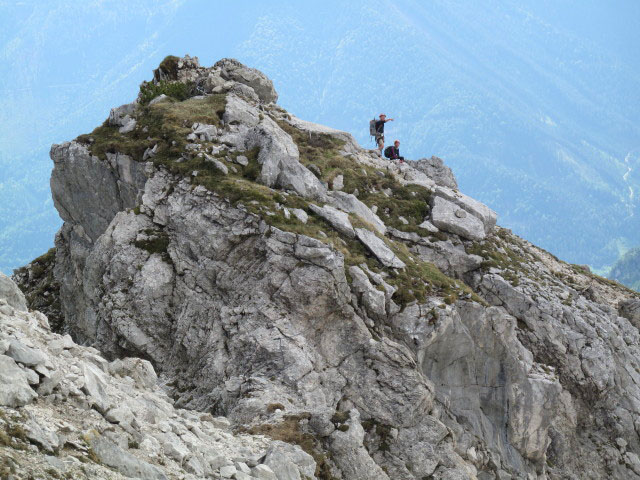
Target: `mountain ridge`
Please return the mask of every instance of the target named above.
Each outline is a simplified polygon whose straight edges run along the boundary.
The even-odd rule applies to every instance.
[[[281,472],[275,478],[364,479],[374,478],[557,479],[576,474],[586,478],[640,478],[639,445],[634,418],[638,413],[640,341],[637,293],[565,262],[498,226],[496,212],[458,190],[452,172],[436,157],[402,163],[390,162],[359,146],[350,134],[298,119],[274,103],[278,96],[270,79],[232,59],[223,59],[207,69],[189,56],[167,57],[141,89],[136,102],[113,109],[103,125],[71,142],[52,146],[52,195],[64,223],[57,236],[53,269],[64,319],[62,327],[79,343],[93,344],[110,361],[137,356],[149,361],[176,407],[225,416],[235,429],[298,445],[308,456],[288,452],[292,478]],[[17,278],[26,290],[43,288],[42,277],[29,266]],[[135,453],[160,469],[148,442]],[[182,433],[171,444],[180,451],[189,442]],[[205,474],[214,479],[224,475],[214,468]],[[200,462],[200,456],[185,454],[184,461]]]

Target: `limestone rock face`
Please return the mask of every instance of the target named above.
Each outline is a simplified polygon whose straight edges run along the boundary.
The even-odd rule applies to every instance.
[[[101,462],[122,474],[173,475],[184,470],[195,478],[488,479],[638,478],[640,386],[640,344],[634,294],[555,258],[497,226],[493,210],[458,191],[453,175],[438,158],[395,164],[359,147],[350,134],[297,119],[273,103],[278,98],[271,82],[258,72],[227,58],[207,69],[190,57],[167,59],[156,72],[156,80],[193,82],[200,95],[183,104],[167,99],[149,108],[200,107],[212,97],[226,106],[206,120],[186,118],[172,134],[186,137],[171,148],[146,143],[129,156],[118,153],[93,154],[92,145],[80,140],[52,147],[52,193],[64,224],[56,238],[55,273],[65,325],[75,341],[46,333],[44,317],[7,303],[0,305],[0,315],[18,318],[0,340],[5,376],[16,388],[3,401],[15,408],[33,408],[33,394],[79,405],[99,420]],[[235,449],[231,433],[218,434],[226,446],[207,448],[213,434],[229,428],[250,433],[247,450]],[[145,120],[140,108],[127,114],[138,122],[131,132],[120,132],[118,123],[106,128],[130,147]],[[44,356],[21,364],[15,358],[14,340]],[[49,449],[56,448],[50,434],[32,429]],[[171,399],[163,397],[155,382],[160,382]],[[84,445],[98,437],[87,431]]]
[[[109,362],[93,348],[77,345],[68,337],[63,337],[50,331],[45,317],[39,312],[29,312],[13,309],[0,309],[0,346],[20,344],[31,351],[30,357],[13,353],[19,361],[0,353],[0,431],[4,440],[0,446],[0,456],[4,466],[9,465],[15,478],[79,478],[112,479],[225,478],[224,472],[237,468],[251,471],[248,465],[268,471],[272,468],[285,468],[289,478],[315,478],[316,464],[313,458],[298,447],[259,436],[232,434],[227,419],[201,413],[174,408],[173,402],[158,385],[154,369],[147,360],[126,358]],[[42,377],[42,385],[49,381],[46,389],[29,386],[28,377],[32,374]],[[7,298],[12,297],[3,290],[0,294],[0,306],[8,307]],[[44,363],[28,360],[34,356],[35,351]]]
[[[457,181],[451,169],[445,165],[443,160],[435,156],[431,156],[433,157],[420,159],[414,163],[413,167],[424,173],[436,183],[437,185],[454,189],[458,189]]]

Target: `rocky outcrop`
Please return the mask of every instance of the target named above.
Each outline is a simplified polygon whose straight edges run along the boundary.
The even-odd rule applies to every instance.
[[[413,163],[413,167],[424,173],[436,183],[434,184],[456,190],[458,187],[455,177],[451,169],[445,165],[443,160],[433,155],[431,158],[423,158]]]
[[[0,470],[3,478],[84,478],[117,479],[124,478],[169,479],[231,478],[237,471],[235,478],[253,479],[272,478],[315,478],[316,461],[298,447],[259,436],[233,434],[227,419],[214,417],[210,414],[177,409],[159,386],[154,369],[147,360],[126,357],[109,363],[94,348],[78,346],[68,335],[63,336],[50,332],[46,317],[38,312],[29,313],[13,301],[21,292],[4,276],[0,300]],[[278,474],[285,467],[288,477]]]
[[[260,478],[316,478],[369,479],[485,479],[636,478],[638,387],[636,370],[640,333],[616,308],[631,300],[631,292],[564,263],[496,226],[496,212],[456,190],[455,179],[438,159],[397,165],[360,148],[349,134],[296,119],[276,105],[274,87],[258,73],[227,59],[207,69],[186,58],[166,60],[156,72],[156,81],[190,82],[203,94],[180,102],[170,99],[132,111],[133,131],[121,133],[118,125],[106,126],[109,140],[119,138],[128,155],[101,148],[104,131],[52,148],[54,202],[65,222],[56,240],[55,271],[67,327],[76,341],[96,346],[119,372],[121,359],[141,357],[153,366],[177,407],[225,416],[237,429],[270,437],[269,449],[249,473]],[[130,423],[130,410],[114,405],[101,361],[77,367],[84,383],[77,388],[106,422]],[[97,444],[107,466],[112,458],[124,458],[123,471],[134,472],[133,459],[108,444]],[[148,109],[159,115],[172,108],[161,136],[151,137]],[[180,443],[167,441],[165,454],[184,466],[190,458]],[[246,478],[238,464],[216,474]],[[208,120],[186,116],[202,107]],[[139,372],[137,383],[150,384],[149,373]],[[213,115],[208,102],[225,106]],[[110,440],[124,452],[124,443]]]

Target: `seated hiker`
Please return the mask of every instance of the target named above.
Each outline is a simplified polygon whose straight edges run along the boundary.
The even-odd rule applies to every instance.
[[[393,146],[390,146],[385,149],[384,152],[385,157],[392,160],[399,160],[402,164],[404,161],[404,157],[400,156],[399,148],[400,144],[399,140],[395,140]]]
[[[379,114],[379,120],[375,122],[375,140],[378,147],[379,154],[381,155],[384,148],[384,126],[386,122],[393,121],[393,119],[387,119],[385,114]]]

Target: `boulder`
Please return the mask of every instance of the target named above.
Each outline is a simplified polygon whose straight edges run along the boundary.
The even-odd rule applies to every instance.
[[[111,109],[107,122],[109,126],[114,126],[123,127],[132,120],[131,116],[134,112],[137,106],[135,102],[116,107]]]
[[[128,133],[134,130],[135,126],[136,126],[137,122],[135,119],[128,116],[127,116],[122,120],[123,126],[119,128],[119,133],[124,134]]]
[[[497,214],[487,206],[472,198],[459,192],[446,187],[435,187],[434,194],[434,200],[439,197],[453,203],[463,210],[480,220],[482,223],[485,233],[492,231],[496,224],[497,218]]]
[[[344,213],[329,205],[324,205],[322,208],[310,203],[309,207],[313,212],[323,218],[339,232],[351,238],[355,238],[355,233],[351,224],[348,214]]]
[[[226,125],[241,124],[250,127],[256,126],[260,121],[260,113],[258,109],[239,97],[233,94],[229,94],[226,98],[226,102],[225,111],[223,115],[223,119]]]
[[[243,155],[237,155],[239,156],[235,157],[234,162],[240,165],[245,167],[248,165],[249,161],[247,157]]]
[[[0,355],[0,405],[14,408],[23,406],[29,403],[38,396],[29,385],[28,379],[26,373],[17,365],[13,359],[5,355]]]
[[[437,228],[448,232],[456,234],[464,238],[472,240],[480,240],[486,237],[485,227],[481,220],[467,212],[454,203],[447,200],[441,197],[434,197],[431,215],[431,221]]]
[[[297,480],[307,478],[315,478],[316,463],[311,456],[295,446],[281,441],[273,441],[266,453],[264,463],[272,469],[278,480]]]
[[[24,295],[13,281],[7,276],[0,272],[0,299],[4,299],[7,303],[7,304],[16,309],[22,311],[27,311],[26,299]]]
[[[344,177],[342,174],[338,174],[340,175],[335,176],[332,182],[332,190],[341,191],[344,187]]]
[[[291,210],[291,213],[303,223],[306,224],[308,220],[308,215],[304,210],[296,208]]]
[[[149,103],[150,106],[159,103],[166,101],[170,101],[170,97],[164,94],[160,94],[160,95],[151,100]]]
[[[245,143],[246,150],[259,146],[258,163],[262,166],[258,182],[273,188],[289,189],[306,198],[322,200],[326,198],[326,189],[316,176],[299,162],[299,151],[292,139],[276,122],[266,116],[261,122],[247,133]]]
[[[378,289],[370,282],[368,277],[363,270],[356,266],[352,266],[348,268],[352,279],[351,288],[358,298],[370,317],[379,320],[384,320],[386,317],[386,297],[384,292]]]
[[[384,265],[391,268],[403,268],[406,266],[404,262],[398,258],[392,250],[387,246],[383,240],[378,237],[372,232],[365,229],[357,228],[355,231],[357,237],[373,254]]]
[[[114,469],[126,477],[138,478],[144,480],[167,480],[166,475],[157,467],[139,459],[121,448],[114,443],[94,432],[90,432],[86,437],[93,452],[99,461],[105,465]]]
[[[412,164],[414,168],[424,173],[437,184],[435,185],[446,187],[453,189],[457,189],[458,185],[454,175],[451,169],[445,165],[443,160],[433,155],[431,158],[423,158],[418,160]]]
[[[96,408],[101,412],[106,412],[112,404],[106,391],[107,385],[107,381],[104,373],[93,364],[85,361],[86,362],[82,362],[82,370],[84,377],[84,384],[83,389],[86,394],[91,396]]]
[[[11,339],[6,354],[12,358],[17,362],[30,367],[33,367],[44,364],[47,360],[46,355],[41,350],[29,347],[25,345],[20,341],[16,339]]]
[[[225,58],[219,61],[214,64],[214,69],[220,69],[220,75],[223,79],[232,80],[239,83],[244,84],[252,88],[263,103],[274,103],[278,100],[278,95],[273,85],[272,81],[261,72],[255,69],[246,66],[234,59]]]
[[[26,436],[31,442],[40,446],[44,450],[49,453],[54,453],[60,445],[60,439],[56,433],[39,424],[33,419],[29,419],[25,424],[24,428]]]
[[[357,216],[370,224],[380,233],[384,235],[386,232],[386,227],[384,223],[369,207],[359,200],[352,194],[349,194],[341,191],[328,192],[332,205],[346,212],[355,214]]]
[[[109,364],[109,371],[112,375],[127,376],[133,379],[137,385],[146,388],[153,388],[157,382],[157,376],[152,365],[149,361],[138,358],[132,358],[129,357],[121,359],[117,359]]]
[[[192,133],[198,137],[202,141],[211,142],[217,135],[217,128],[213,125],[198,123],[194,123],[192,126]]]
[[[251,476],[259,480],[279,480],[273,471],[269,466],[262,464],[256,466],[251,469]]]

